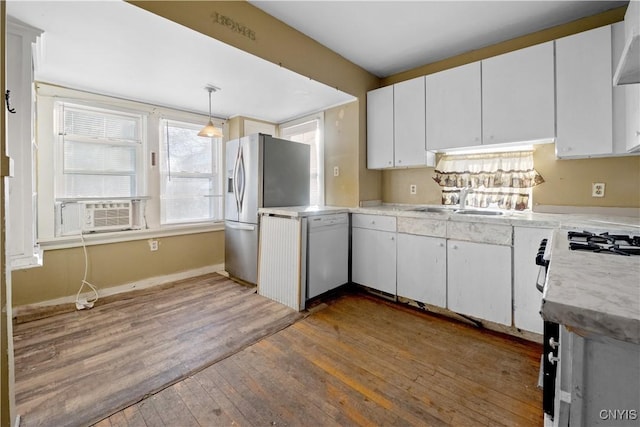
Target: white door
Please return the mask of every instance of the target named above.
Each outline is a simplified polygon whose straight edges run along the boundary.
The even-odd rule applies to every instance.
[[[419,77],[393,85],[394,87],[394,158],[396,167],[424,166],[426,162],[425,143],[426,139],[425,130],[425,77]]]
[[[552,233],[551,229],[523,227],[514,227],[514,234],[513,263],[514,269],[513,273],[514,281],[513,289],[514,295],[514,324],[517,328],[541,334],[543,333],[543,321],[540,314],[542,295],[535,286],[540,267],[535,264],[536,255],[542,239],[550,238]]]
[[[482,61],[482,88],[483,144],[504,143],[555,138],[555,108],[554,47],[552,41],[490,58]]]
[[[448,299],[447,303],[450,310],[462,314],[510,326],[512,322],[511,263],[511,247],[505,246],[450,240],[447,244]]]
[[[307,285],[308,289],[307,298],[311,298],[338,287],[348,282],[348,221],[347,223],[314,228],[310,226],[308,242],[307,277]],[[313,216],[310,221],[314,220]]]
[[[481,81],[480,62],[472,63],[426,76],[426,144],[427,150],[434,150],[472,146],[481,144]]]
[[[395,233],[361,228],[352,228],[352,281],[359,284],[394,295],[396,294],[396,248]]]
[[[420,302],[446,308],[446,289],[447,285],[446,258],[446,239],[398,233],[397,238],[397,292],[398,296],[404,297]]]
[[[556,82],[557,112],[557,132],[556,149],[559,157],[586,156],[612,153],[613,148],[612,81],[612,41],[611,26],[605,26],[556,40]]]
[[[367,92],[367,167],[370,169],[378,169],[382,168],[393,167],[394,163],[394,135],[393,122],[394,118],[393,107],[393,100],[394,96],[393,85]]]

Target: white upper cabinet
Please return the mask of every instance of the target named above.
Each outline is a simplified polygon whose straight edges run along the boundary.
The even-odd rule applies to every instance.
[[[626,100],[626,150],[629,152],[636,152],[640,150],[640,84],[624,85]]]
[[[425,77],[420,77],[399,83],[394,85],[394,156],[396,167],[404,167],[425,165]]]
[[[388,86],[367,92],[367,167],[370,169],[376,169],[394,167],[394,104],[393,106],[394,93],[393,86]]]
[[[398,167],[423,166],[427,164],[427,159],[425,147],[425,89],[424,76],[367,92],[367,168],[376,169]]]
[[[556,149],[558,157],[582,157],[613,153],[613,125],[612,48],[611,26],[605,26],[556,40],[557,118],[557,132]]]
[[[615,154],[637,153],[640,149],[640,83],[635,84],[626,84],[613,87],[613,150]],[[612,56],[613,70],[616,67],[624,53],[625,46],[625,33],[627,29],[627,19],[624,23],[620,22],[612,25]],[[625,16],[629,14],[630,5]]]
[[[483,144],[506,143],[552,139],[555,135],[554,63],[553,41],[490,58],[482,61],[482,101],[483,123]]]
[[[634,0],[629,2],[625,15],[624,24],[625,39],[622,44],[621,53],[616,60],[614,79],[615,85],[636,84],[640,84],[640,1]]]
[[[426,150],[437,150],[472,146],[481,144],[482,129],[481,114],[482,103],[481,98],[481,77],[480,62],[476,62],[426,76]]]

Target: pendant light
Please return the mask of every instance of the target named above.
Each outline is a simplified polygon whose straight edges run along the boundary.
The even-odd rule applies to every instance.
[[[210,85],[205,87],[209,95],[209,120],[207,124],[198,134],[199,137],[220,138],[224,136],[220,128],[215,127],[212,121],[211,110],[211,96],[212,92],[217,92],[220,88]]]

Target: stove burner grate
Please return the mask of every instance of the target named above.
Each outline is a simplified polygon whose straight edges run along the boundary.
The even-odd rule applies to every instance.
[[[569,247],[572,250],[583,250],[598,253],[608,253],[626,256],[635,255],[640,255],[640,236],[633,236],[621,234],[611,234],[607,232],[599,234],[592,233],[587,231],[579,232],[569,231],[568,238],[570,242]]]

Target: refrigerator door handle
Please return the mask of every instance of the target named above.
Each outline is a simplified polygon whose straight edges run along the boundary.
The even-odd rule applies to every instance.
[[[238,224],[226,223],[225,226],[231,229],[253,231],[256,229],[256,225]]]
[[[236,208],[239,215],[240,212],[240,201],[238,195],[238,179],[239,161],[241,153],[241,148],[239,148],[236,158],[233,171],[233,191],[234,197],[236,204]]]
[[[244,197],[246,183],[245,185],[245,175],[244,154],[242,149],[240,149],[238,161],[238,173],[239,183],[236,179],[237,187],[237,196],[239,209],[238,210],[239,214],[243,211]]]

